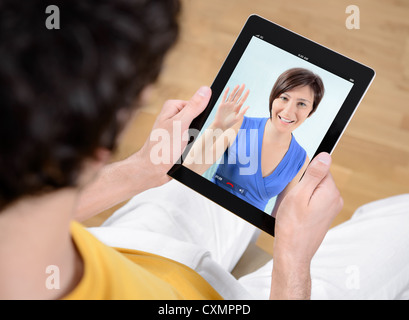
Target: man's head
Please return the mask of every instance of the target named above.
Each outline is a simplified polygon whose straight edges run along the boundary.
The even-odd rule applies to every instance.
[[[33,0],[21,3],[11,0],[0,1],[0,210],[12,202],[26,195],[33,195],[65,187],[75,186],[85,159],[93,158],[98,148],[114,149],[118,134],[124,125],[121,114],[130,113],[137,103],[142,90],[157,79],[165,54],[176,40],[178,31],[177,16],[179,9],[179,0],[138,0],[54,1],[60,12],[60,29],[48,30],[45,25],[47,4],[43,1]]]

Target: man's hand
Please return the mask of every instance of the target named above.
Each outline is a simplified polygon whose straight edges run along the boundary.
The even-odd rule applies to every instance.
[[[187,138],[184,142],[181,137],[175,135],[185,132],[189,127],[193,119],[199,115],[206,107],[211,97],[211,89],[207,87],[201,87],[189,101],[175,100],[170,100],[165,103],[154,125],[150,136],[144,145],[138,152],[123,160],[104,166],[94,181],[85,186],[82,191],[78,203],[78,207],[75,214],[76,219],[82,221],[87,219],[113,206],[129,199],[133,196],[146,190],[161,185],[171,179],[167,175],[167,173],[173,165],[180,157],[187,144]],[[152,160],[153,152],[153,148],[160,149],[161,147],[165,149],[172,150],[166,160],[159,164],[155,164]],[[167,141],[158,141],[152,137],[157,132],[166,133]]]
[[[333,220],[342,208],[343,201],[331,175],[329,171],[331,160],[330,154],[321,153],[311,162],[302,179],[288,194],[282,202],[276,216],[275,235],[276,236],[273,254],[274,268],[273,266],[271,297],[273,299],[281,298],[286,299],[306,299],[310,297],[310,262],[325,236]]]
[[[193,119],[203,112],[209,101],[212,93],[210,87],[201,87],[193,96],[189,101],[179,100],[170,100],[165,103],[160,113],[155,122],[150,136],[140,151],[130,157],[128,160],[133,161],[139,165],[138,170],[145,170],[149,175],[150,182],[147,187],[153,187],[161,185],[171,179],[166,174],[171,168],[180,158],[187,144],[189,138],[186,134]],[[143,183],[148,181],[138,181],[139,184]],[[156,158],[160,156],[159,160]]]

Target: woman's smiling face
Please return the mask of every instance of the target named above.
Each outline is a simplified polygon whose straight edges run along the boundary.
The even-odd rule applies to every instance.
[[[271,117],[272,122],[276,129],[281,132],[292,132],[302,124],[308,117],[313,108],[314,94],[310,86],[303,86],[294,88],[281,94],[273,101]]]

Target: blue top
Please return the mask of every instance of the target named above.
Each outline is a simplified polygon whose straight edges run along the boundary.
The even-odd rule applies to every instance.
[[[261,158],[262,144],[265,127],[268,118],[258,118],[244,117],[242,125],[234,142],[225,152],[217,169],[212,181],[216,184],[239,197],[263,211],[269,200],[279,194],[297,174],[305,163],[306,157],[306,151],[301,147],[293,136],[288,150],[279,164],[271,174],[263,178],[261,167]]]

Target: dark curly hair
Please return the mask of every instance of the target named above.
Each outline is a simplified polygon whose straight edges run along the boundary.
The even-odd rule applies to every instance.
[[[64,187],[75,186],[84,160],[93,157],[98,146],[114,150],[116,138],[122,127],[117,117],[119,110],[133,108],[142,90],[157,79],[165,54],[176,40],[178,33],[177,17],[180,7],[179,0],[71,0],[50,2],[38,0],[23,1],[0,0],[0,210],[25,195],[35,195]],[[45,23],[47,18],[46,9],[49,4],[57,5],[60,12],[60,29],[48,30]]]

